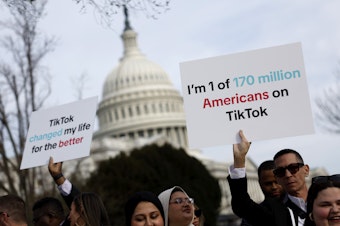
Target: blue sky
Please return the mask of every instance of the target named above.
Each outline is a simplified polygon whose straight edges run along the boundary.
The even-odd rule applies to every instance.
[[[335,0],[324,1],[308,0],[293,1],[281,0],[276,1],[264,0],[241,1],[221,0],[206,1],[198,0],[173,0],[170,4],[170,10],[159,16],[157,20],[151,19],[140,13],[130,12],[130,22],[132,27],[138,34],[138,42],[140,50],[151,60],[158,63],[167,72],[176,88],[181,90],[179,67],[179,63],[185,61],[240,52],[296,42],[301,42],[303,51],[312,107],[315,111],[313,103],[316,96],[321,95],[323,89],[331,85],[335,81],[334,74],[339,67],[338,62],[340,58],[340,15],[337,11],[340,7],[340,2]],[[67,103],[76,100],[72,78],[84,73],[88,75],[88,80],[84,97],[97,96],[101,99],[102,87],[106,77],[117,64],[123,53],[122,42],[120,38],[123,28],[123,16],[120,12],[110,28],[100,23],[100,17],[89,7],[86,13],[80,13],[80,7],[74,1],[66,0],[48,1],[47,8],[47,14],[40,26],[41,32],[58,37],[58,44],[55,51],[45,58],[44,62],[53,77],[52,82],[53,92],[46,105],[51,106]],[[337,165],[340,154],[340,141],[339,136],[327,134],[316,127],[316,134],[312,135],[278,139],[253,143],[249,155],[256,163],[269,159],[281,148],[292,148],[302,153],[307,163],[312,167],[325,167],[331,174],[339,172]],[[231,146],[204,149],[203,153],[208,157],[222,161],[232,161],[232,153]],[[6,8],[0,7],[0,19],[6,15]]]

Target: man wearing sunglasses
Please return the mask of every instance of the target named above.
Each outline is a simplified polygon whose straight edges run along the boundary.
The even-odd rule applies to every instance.
[[[283,202],[289,209],[293,211],[296,225],[303,225],[306,217],[306,202],[308,193],[308,189],[305,178],[309,176],[309,166],[305,164],[300,154],[294,150],[290,149],[284,149],[275,154],[274,158],[275,168],[273,172],[277,179],[279,184],[281,184],[287,193],[287,194]]]
[[[278,152],[274,157],[275,168],[273,172],[278,182],[284,189],[287,193],[283,201],[277,198],[266,198],[261,205],[256,203],[252,200],[247,192],[247,182],[245,168],[246,155],[250,147],[250,142],[248,142],[242,131],[240,131],[241,143],[233,145],[234,165],[229,170],[228,180],[232,196],[232,207],[235,214],[245,219],[254,226],[260,225],[281,226],[302,226],[305,218],[306,206],[305,202],[307,195],[307,188],[305,178],[309,172],[309,167],[303,163],[301,156],[296,151],[289,149],[285,149]]]

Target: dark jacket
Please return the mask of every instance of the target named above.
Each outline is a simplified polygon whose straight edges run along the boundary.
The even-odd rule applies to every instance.
[[[235,214],[240,217],[243,218],[253,226],[292,226],[291,217],[289,211],[283,203],[277,198],[267,198],[260,204],[253,201],[250,197],[247,191],[247,178],[232,179],[228,175],[228,180],[232,197],[231,204],[232,204],[232,208]]]

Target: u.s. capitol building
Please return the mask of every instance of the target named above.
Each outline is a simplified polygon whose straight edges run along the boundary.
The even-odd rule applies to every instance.
[[[230,203],[231,199],[227,178],[229,164],[212,160],[202,155],[200,150],[189,150],[188,145],[183,99],[178,90],[174,87],[167,74],[159,65],[146,58],[139,49],[137,43],[137,33],[131,28],[126,18],[125,28],[121,36],[124,46],[124,53],[118,64],[108,75],[103,86],[102,97],[98,107],[97,113],[99,128],[94,134],[91,149],[91,155],[87,158],[64,162],[64,170],[70,172],[76,170],[82,174],[77,176],[87,177],[96,167],[96,162],[116,155],[121,152],[128,152],[135,148],[154,143],[161,145],[166,142],[171,144],[176,148],[184,148],[188,154],[196,158],[202,162],[215,178],[219,180],[222,196],[220,211],[219,225],[236,225],[238,218],[233,214]],[[260,202],[263,198],[257,179],[257,167],[251,160],[247,159],[247,167],[248,189],[251,197],[256,201]]]

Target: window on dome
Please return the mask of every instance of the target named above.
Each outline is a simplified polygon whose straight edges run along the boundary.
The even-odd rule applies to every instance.
[[[180,136],[178,127],[173,128],[175,129],[175,133],[177,138],[178,143],[181,144],[182,143],[181,136]]]
[[[150,113],[148,111],[148,107],[146,103],[144,106],[144,110],[145,114],[146,114]]]
[[[119,118],[119,117],[118,113],[116,109],[114,109],[115,120],[118,120]]]
[[[146,132],[148,132],[148,137],[152,137],[153,135],[153,131],[154,130],[150,129]]]
[[[109,122],[112,122],[112,112],[110,111],[108,112]]]
[[[141,114],[139,105],[136,106],[136,111],[137,115],[140,115]]]
[[[122,118],[125,119],[126,118],[125,113],[124,107],[123,109],[122,107],[121,112]]]
[[[167,127],[169,128],[166,128],[166,135],[169,137],[171,137],[171,128]]]
[[[128,109],[129,115],[131,118],[133,115],[133,113],[131,107],[129,105]]]
[[[120,138],[124,138],[125,136],[125,134],[120,134],[119,136]]]

